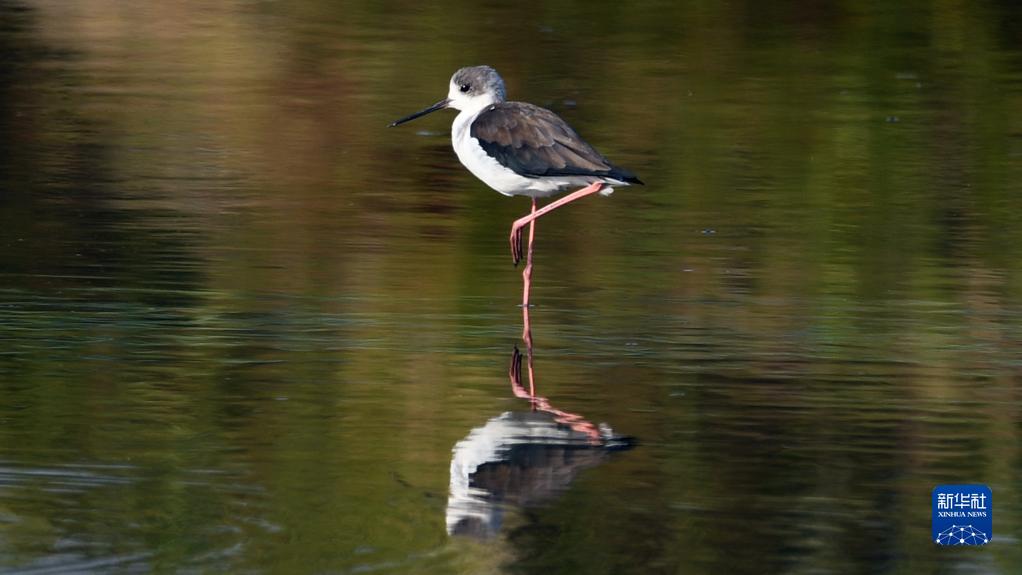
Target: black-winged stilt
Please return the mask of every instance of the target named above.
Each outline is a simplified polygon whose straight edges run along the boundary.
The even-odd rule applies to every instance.
[[[608,195],[618,186],[643,183],[632,173],[611,163],[584,140],[562,119],[549,110],[528,103],[507,101],[503,80],[491,66],[475,66],[460,69],[451,77],[448,96],[427,108],[391,123],[391,128],[438,110],[449,108],[460,110],[452,125],[452,145],[461,163],[488,186],[505,195],[523,195],[531,198],[532,211],[512,224],[510,239],[513,260],[516,266],[522,257],[522,227],[529,224],[529,239],[523,278],[523,307],[529,306],[535,220],[559,207],[593,193]],[[537,210],[537,198],[551,196],[578,185],[582,188]]]

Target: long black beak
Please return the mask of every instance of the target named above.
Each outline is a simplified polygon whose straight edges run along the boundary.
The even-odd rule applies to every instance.
[[[394,127],[431,113],[448,107],[450,100],[445,98],[427,108],[395,121],[391,123],[388,127]]]

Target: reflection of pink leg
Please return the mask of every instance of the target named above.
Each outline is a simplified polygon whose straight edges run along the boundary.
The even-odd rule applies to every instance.
[[[522,337],[526,347],[527,363],[529,379],[529,395],[535,398],[535,383],[533,365],[533,345],[531,329],[529,302],[531,286],[531,279],[533,264],[533,246],[536,222],[534,220],[529,223],[529,240],[526,258],[526,264],[523,270],[523,298],[522,302],[523,318],[523,333]],[[532,198],[532,206],[531,215],[537,214],[537,204],[536,199]]]
[[[573,413],[565,412],[553,407],[546,398],[540,398],[535,399],[536,404],[534,408],[550,413],[555,416],[555,420],[571,427],[574,431],[586,434],[589,438],[589,442],[598,443],[602,442],[598,428],[592,423],[584,419],[581,415]]]
[[[527,361],[527,366],[529,378],[529,392],[531,397],[536,397],[536,386],[533,359],[533,349],[531,331],[531,326],[528,321],[529,311],[527,306],[524,307],[525,329],[523,337],[526,343]]]
[[[523,306],[523,327],[522,338],[529,356],[531,357],[533,345],[531,330],[530,312],[528,306]]]
[[[562,411],[552,406],[547,398],[536,396],[533,376],[531,348],[527,349],[530,384],[530,391],[526,392],[521,381],[521,364],[522,356],[516,345],[514,349],[509,370],[509,377],[513,393],[517,397],[529,400],[533,409],[549,413],[554,416],[555,421],[567,425],[575,431],[587,435],[592,444],[601,444],[602,440],[598,428],[578,414]]]
[[[517,265],[521,259],[522,253],[521,228],[553,210],[573,201],[600,191],[606,185],[601,182],[596,182],[588,186],[570,194],[551,203],[538,210],[535,210],[528,215],[518,219],[513,223],[510,236],[510,242],[514,265]]]
[[[509,370],[509,378],[513,393],[517,397],[531,401],[532,397],[524,388],[521,383],[521,355],[516,345],[514,349]]]

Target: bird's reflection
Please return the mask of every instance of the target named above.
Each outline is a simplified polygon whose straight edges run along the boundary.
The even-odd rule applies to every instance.
[[[448,534],[487,537],[495,535],[500,531],[506,509],[510,507],[524,507],[548,501],[566,489],[580,471],[601,464],[611,452],[631,448],[633,439],[616,435],[607,424],[595,425],[579,415],[557,409],[546,398],[535,395],[530,348],[528,352],[531,392],[524,387],[521,376],[523,356],[515,346],[509,370],[509,378],[513,394],[529,402],[532,410],[508,412],[492,418],[454,446],[451,467],[450,491],[446,520]]]

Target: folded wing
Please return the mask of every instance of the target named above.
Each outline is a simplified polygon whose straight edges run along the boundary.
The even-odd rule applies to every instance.
[[[471,136],[477,139],[485,152],[501,164],[526,177],[587,176],[601,178],[609,178],[630,183],[642,183],[634,174],[612,164],[579,136],[575,131],[553,112],[531,104],[516,102],[502,102],[491,106],[477,117],[471,127]]]

